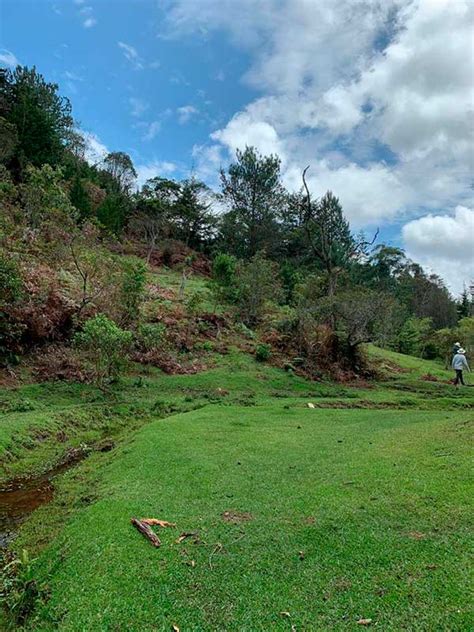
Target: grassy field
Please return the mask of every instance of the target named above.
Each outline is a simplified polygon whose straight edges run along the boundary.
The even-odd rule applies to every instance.
[[[182,632],[224,630],[331,630],[358,629],[361,618],[384,630],[470,630],[468,553],[469,549],[471,476],[469,457],[474,405],[471,388],[457,391],[446,382],[451,376],[441,365],[369,349],[384,379],[373,384],[348,386],[311,382],[255,361],[238,352],[216,359],[214,369],[191,376],[164,376],[158,371],[127,377],[109,397],[86,385],[28,385],[1,393],[0,447],[5,478],[53,464],[65,448],[113,436],[116,446],[110,453],[95,452],[57,481],[54,501],[36,511],[24,525],[14,547],[26,547],[34,553],[33,576],[46,595],[24,626],[30,630],[171,630],[174,623]],[[155,549],[129,524],[132,516],[148,516],[176,522],[176,529],[160,529],[161,548]],[[198,531],[198,536],[175,543],[182,531]]]

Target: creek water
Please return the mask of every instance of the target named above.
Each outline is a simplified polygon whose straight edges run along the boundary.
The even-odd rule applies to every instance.
[[[0,489],[0,548],[5,548],[15,537],[22,522],[36,509],[52,500],[54,493],[54,479],[75,465],[85,455],[78,451],[73,452],[61,464],[50,470],[39,475],[26,478],[13,479]]]

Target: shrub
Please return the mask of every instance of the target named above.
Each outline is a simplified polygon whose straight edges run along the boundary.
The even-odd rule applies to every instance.
[[[238,292],[236,282],[237,261],[234,256],[223,253],[218,253],[214,259],[212,267],[212,279],[208,286],[213,294],[216,302],[229,303],[233,303],[236,301]]]
[[[137,258],[129,258],[122,262],[122,275],[119,300],[121,307],[121,321],[123,325],[128,325],[136,321],[139,315],[139,311],[144,295],[146,280],[146,266],[143,261]]]
[[[260,252],[249,261],[239,265],[238,274],[236,278],[238,293],[237,303],[239,314],[243,321],[246,325],[252,327],[258,324],[262,319],[265,313],[266,305],[269,301],[276,301],[280,299],[282,294],[278,276],[279,269],[276,263],[266,259]]]
[[[20,300],[22,295],[23,283],[18,265],[15,260],[14,260],[4,252],[0,251],[0,310],[4,305],[15,303]]]
[[[271,355],[271,347],[267,344],[263,344],[263,343],[257,345],[255,351],[255,357],[258,362],[264,362],[268,361]]]
[[[402,353],[417,356],[424,357],[425,349],[433,330],[431,318],[421,318],[411,317],[406,320],[401,329],[398,336],[398,350]]]
[[[165,340],[165,326],[161,324],[144,323],[139,325],[138,329],[135,336],[135,341],[136,345],[141,351],[145,352],[159,348],[164,346]]]
[[[23,330],[23,328],[10,316],[8,308],[16,305],[22,297],[23,293],[23,283],[17,263],[0,250],[0,366],[13,363],[17,360],[14,351]]]
[[[102,386],[108,381],[117,379],[124,365],[127,353],[131,345],[133,336],[131,332],[123,330],[103,314],[99,314],[85,322],[82,331],[77,333],[75,337],[76,344],[86,352],[93,366],[94,378],[97,385]]]

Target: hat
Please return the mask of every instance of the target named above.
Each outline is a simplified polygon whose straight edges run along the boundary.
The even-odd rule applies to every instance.
[[[464,349],[460,347],[458,350],[459,355],[460,354],[464,354],[466,353]]]
[[[461,347],[461,344],[459,342],[455,342],[454,345],[455,346]]]

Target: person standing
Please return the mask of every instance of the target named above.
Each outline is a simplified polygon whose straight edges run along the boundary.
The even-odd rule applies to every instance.
[[[457,351],[453,358],[452,363],[452,367],[455,371],[456,376],[455,377],[454,385],[457,387],[460,384],[465,385],[463,377],[463,372],[465,369],[470,372],[470,368],[467,362],[465,355],[465,350],[460,347]]]

